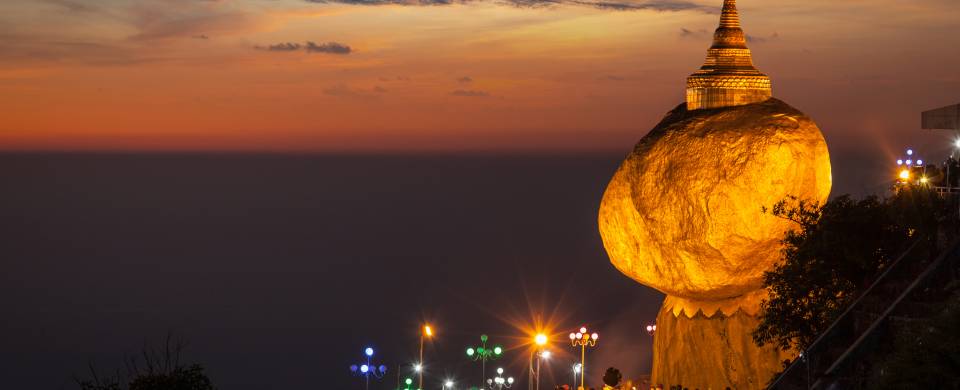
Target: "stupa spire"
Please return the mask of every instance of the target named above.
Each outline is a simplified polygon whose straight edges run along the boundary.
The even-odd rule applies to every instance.
[[[735,0],[724,0],[719,26],[715,32],[712,46],[708,50],[707,57],[702,68],[687,79],[687,106],[689,110],[726,107],[743,105],[765,101],[772,96],[772,91],[770,79],[753,66],[751,51],[746,47],[746,36],[741,27]]]
[[[720,28],[740,28],[739,15],[736,6],[736,0],[725,0],[723,5],[720,23]]]

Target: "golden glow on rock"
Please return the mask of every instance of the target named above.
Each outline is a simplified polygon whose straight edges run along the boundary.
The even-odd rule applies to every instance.
[[[719,26],[715,31],[713,44],[708,50],[706,61],[700,70],[688,77],[686,94],[687,110],[736,106],[766,101],[772,96],[772,87],[770,79],[753,66],[751,51],[746,47],[746,36],[741,28],[735,0],[725,0]]]
[[[702,388],[761,388],[781,368],[780,362],[794,354],[771,345],[756,347],[749,334],[760,323],[757,315],[767,291],[760,289],[764,272],[769,271],[780,258],[784,233],[796,227],[790,222],[762,211],[789,196],[822,203],[828,198],[832,183],[830,157],[823,135],[811,118],[772,96],[769,79],[754,67],[733,0],[725,0],[721,20],[703,68],[687,79],[687,102],[674,109],[636,145],[610,181],[600,206],[599,227],[604,246],[614,266],[630,278],[668,294],[657,318],[652,369],[652,383],[682,384]]]
[[[604,195],[599,214],[600,233],[611,261],[621,272],[639,282],[673,296],[697,300],[720,300],[740,296],[760,288],[763,274],[779,259],[782,235],[793,227],[791,223],[761,211],[788,196],[823,202],[831,190],[831,167],[826,143],[818,127],[810,118],[775,98],[762,103],[716,110],[687,111],[685,104],[678,106],[637,145],[615,174]]]

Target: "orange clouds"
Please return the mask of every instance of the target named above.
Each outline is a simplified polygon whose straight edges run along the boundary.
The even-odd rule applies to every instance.
[[[486,2],[424,7],[397,5],[358,6],[289,0],[272,2],[171,0],[76,2],[71,1],[0,3],[0,149],[325,150],[626,149],[669,108],[682,100],[684,77],[701,64],[709,40],[695,37],[716,25],[714,1],[656,3],[682,6],[675,13],[640,10],[625,12],[583,6],[518,7]],[[912,110],[946,104],[958,82],[950,64],[958,62],[957,41],[945,9],[959,11],[960,5],[929,0],[912,4],[910,19],[897,18],[893,0],[866,3],[788,0],[776,7],[755,0],[741,4],[746,32],[760,38],[751,43],[758,65],[774,78],[774,94],[811,113],[832,142],[845,142],[865,116],[883,116],[879,132],[889,133],[913,120]],[[887,19],[892,27],[878,26],[862,15]],[[909,56],[888,56],[892,52],[910,52]]]

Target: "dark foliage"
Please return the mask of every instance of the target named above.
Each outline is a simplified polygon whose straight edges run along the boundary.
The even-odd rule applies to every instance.
[[[606,385],[611,387],[615,387],[619,385],[622,379],[622,375],[620,371],[613,367],[609,367],[606,371],[603,377],[603,381]]]
[[[792,198],[777,203],[769,212],[776,216],[795,222],[798,228],[787,233],[782,242],[784,246],[781,264],[765,274],[764,285],[771,295],[762,303],[761,322],[752,335],[758,345],[773,343],[783,349],[804,349],[835,320],[838,315],[901,253],[917,239],[925,239],[934,247],[940,208],[936,195],[927,189],[907,187],[888,199],[869,197],[857,200],[846,195],[835,198],[822,205]]]
[[[911,332],[903,332],[897,336],[891,356],[875,368],[874,382],[869,388],[886,389],[960,389],[960,325],[960,294],[954,294],[950,300],[946,302],[938,315],[930,320],[921,322],[915,325]]]
[[[128,357],[125,362],[129,383],[124,387],[124,378],[118,371],[115,375],[107,376],[98,375],[92,363],[90,367],[91,377],[86,379],[76,379],[82,390],[213,390],[214,386],[204,372],[204,368],[198,364],[183,365],[180,361],[182,352],[186,345],[181,341],[174,341],[172,336],[167,335],[163,348],[159,349],[144,347],[139,357]]]

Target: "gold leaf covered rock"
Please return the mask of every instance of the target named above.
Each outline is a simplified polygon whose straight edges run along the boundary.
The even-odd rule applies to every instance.
[[[604,194],[599,213],[599,228],[608,255],[618,270],[637,281],[673,296],[698,300],[718,300],[740,296],[760,288],[763,272],[771,269],[780,256],[780,240],[792,223],[761,211],[788,196],[824,202],[831,190],[831,167],[826,143],[817,125],[807,116],[779,100],[770,98],[764,102],[716,109],[690,110],[683,103],[668,114],[635,148],[618,169]]]

